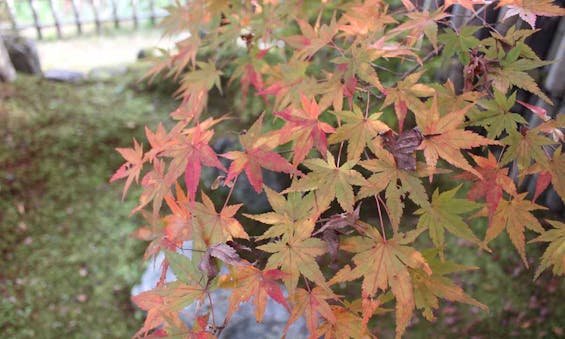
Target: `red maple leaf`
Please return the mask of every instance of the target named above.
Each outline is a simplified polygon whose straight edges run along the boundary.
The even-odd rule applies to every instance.
[[[336,130],[327,123],[319,121],[320,110],[318,105],[315,100],[310,101],[307,97],[301,94],[301,101],[302,109],[287,109],[274,113],[288,122],[277,134],[280,138],[280,143],[283,144],[292,140],[295,140],[294,149],[293,165],[296,165],[303,161],[314,145],[324,158],[327,152],[327,142],[326,133],[332,133]]]
[[[240,135],[240,144],[244,147],[244,151],[230,151],[220,156],[233,160],[229,168],[225,182],[229,182],[236,178],[244,170],[251,184],[257,192],[261,192],[263,183],[261,168],[265,168],[273,171],[294,174],[302,174],[296,169],[282,156],[271,150],[277,145],[277,139],[262,137],[262,128],[263,114],[244,135]]]
[[[481,198],[485,199],[487,204],[489,220],[492,220],[500,200],[503,198],[503,190],[513,196],[517,195],[516,187],[514,181],[508,175],[508,168],[501,168],[493,154],[490,151],[487,158],[471,155],[477,165],[475,169],[482,177],[482,179],[470,173],[463,173],[453,177],[456,179],[473,180],[473,185],[467,193],[468,198],[475,201]]]

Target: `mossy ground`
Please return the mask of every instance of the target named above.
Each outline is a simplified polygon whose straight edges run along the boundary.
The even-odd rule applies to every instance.
[[[140,278],[144,244],[127,236],[142,220],[127,217],[135,203],[135,189],[124,203],[120,202],[122,184],[108,184],[109,177],[123,162],[115,147],[131,147],[133,137],[144,142],[144,125],[154,129],[159,119],[164,119],[174,106],[170,96],[157,91],[148,91],[145,85],[135,83],[143,72],[130,70],[128,75],[102,82],[88,82],[77,85],[55,83],[21,75],[15,83],[0,85],[0,330],[5,338],[128,338],[139,328],[144,316],[135,311],[130,301],[130,289]]]

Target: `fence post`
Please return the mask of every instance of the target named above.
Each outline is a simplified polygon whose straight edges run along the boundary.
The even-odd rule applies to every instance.
[[[61,27],[60,19],[58,15],[58,12],[53,2],[53,0],[48,0],[48,2],[50,7],[57,33],[58,38],[62,38],[62,34]]]
[[[12,24],[12,26],[13,30],[17,32],[19,27],[18,26],[16,19],[16,17],[14,7],[14,0],[7,0],[6,3],[7,8],[8,12],[8,15]]]
[[[77,26],[77,31],[79,35],[82,34],[82,29],[78,6],[76,0],[71,0],[72,10],[73,8],[73,13],[75,18],[75,22]]]
[[[154,0],[149,0],[149,4],[150,16],[151,24],[154,25],[155,25],[156,18],[155,7]]]
[[[43,37],[39,20],[37,8],[37,4],[36,0],[28,0],[31,9],[35,27],[37,32],[38,39],[42,39]]]
[[[139,25],[139,21],[137,9],[137,0],[131,0],[132,13],[133,17],[134,27],[137,29]]]
[[[114,23],[114,25],[116,29],[119,28],[120,24],[118,15],[118,11],[117,7],[116,0],[111,0],[112,12]]]
[[[97,34],[100,34],[101,32],[101,24],[99,16],[98,8],[96,3],[95,0],[90,0],[90,3],[93,11],[94,19],[96,27]]]

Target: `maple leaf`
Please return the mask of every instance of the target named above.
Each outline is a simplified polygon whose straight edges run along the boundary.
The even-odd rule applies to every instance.
[[[519,170],[522,171],[528,168],[534,162],[538,163],[543,167],[547,167],[549,160],[548,156],[544,150],[544,146],[555,144],[552,140],[541,134],[539,128],[529,129],[522,127],[520,132],[515,131],[508,134],[508,136],[501,140],[508,145],[503,156],[502,157],[500,163],[503,166],[511,162],[516,161]]]
[[[415,214],[420,215],[417,227],[422,227],[428,229],[430,237],[435,246],[440,250],[440,254],[443,258],[444,238],[445,229],[460,238],[479,244],[480,240],[475,236],[470,228],[463,220],[463,215],[474,210],[478,209],[480,205],[466,199],[459,199],[454,197],[461,187],[461,185],[440,194],[438,188],[433,192],[431,204],[414,212]]]
[[[301,101],[302,109],[288,109],[278,112],[273,113],[288,122],[284,127],[276,132],[280,139],[280,145],[294,140],[294,148],[293,164],[296,166],[303,161],[314,146],[324,156],[327,151],[327,141],[325,133],[332,133],[336,130],[327,123],[318,120],[321,113],[318,105],[315,99],[310,100],[301,93]]]
[[[475,12],[474,6],[477,5],[484,5],[489,3],[485,0],[446,0],[444,3],[444,9],[446,9],[453,5],[453,4],[457,4],[467,9],[472,12]]]
[[[207,63],[203,62],[197,62],[199,69],[188,72],[182,76],[181,84],[175,93],[177,97],[182,98],[186,107],[190,107],[190,111],[186,112],[186,118],[191,118],[198,119],[207,104],[208,92],[214,85],[221,91],[221,84],[220,77],[223,73],[215,68],[215,64],[212,62]]]
[[[494,155],[489,150],[487,158],[480,157],[475,155],[471,155],[477,165],[475,168],[483,179],[469,173],[463,173],[453,177],[455,179],[460,179],[472,181],[473,185],[469,190],[466,197],[475,201],[481,198],[485,199],[487,205],[489,222],[490,223],[498,206],[499,202],[503,197],[503,191],[515,197],[517,194],[516,186],[512,178],[508,177],[508,168],[500,167]]]
[[[359,3],[347,3],[348,7],[346,11],[343,13],[338,22],[339,30],[342,31],[344,36],[353,36],[355,37],[368,35],[370,32],[381,31],[385,29],[385,25],[398,22],[393,17],[386,14],[386,8],[381,0],[370,0]]]
[[[286,274],[279,270],[274,269],[262,271],[252,266],[245,266],[232,269],[230,274],[227,274],[220,277],[219,287],[233,289],[229,299],[230,305],[226,319],[230,319],[241,303],[247,302],[253,297],[254,312],[257,322],[262,322],[267,302],[267,297],[271,297],[276,302],[284,306],[290,314],[290,308],[277,281],[284,277]]]
[[[454,166],[458,167],[474,174],[480,177],[480,175],[467,161],[461,153],[460,149],[468,149],[479,146],[492,144],[499,145],[498,141],[489,139],[467,130],[458,128],[463,125],[466,113],[473,106],[469,105],[465,108],[453,111],[441,116],[438,110],[437,99],[435,95],[429,109],[416,115],[416,119],[425,137],[420,147],[424,150],[424,154],[426,161],[432,168],[436,167],[438,158],[442,158]]]
[[[316,190],[316,201],[319,211],[324,211],[331,203],[335,197],[344,211],[352,212],[355,199],[352,185],[361,186],[366,185],[366,180],[360,173],[352,168],[356,165],[356,161],[348,161],[339,167],[336,166],[335,159],[331,153],[327,151],[326,160],[318,159],[308,159],[302,164],[313,171],[301,179],[292,183],[291,187],[286,190],[287,192],[308,191]]]
[[[551,183],[555,191],[560,197],[562,201],[565,201],[565,154],[563,151],[563,146],[554,151],[553,156],[548,162],[546,166],[544,166],[540,163],[534,163],[531,168],[524,172],[524,175],[538,173],[538,176],[536,180],[536,187],[532,201],[536,201],[539,196],[549,185]]]
[[[426,85],[417,83],[424,72],[422,71],[410,75],[403,80],[398,82],[395,88],[386,88],[387,93],[381,109],[383,109],[394,103],[394,107],[398,120],[398,127],[400,133],[403,131],[404,121],[406,117],[408,109],[415,111],[421,110],[423,105],[420,98],[427,97],[434,95],[435,91],[433,88]]]
[[[348,139],[347,154],[347,160],[359,160],[362,153],[368,143],[376,136],[390,129],[385,123],[379,120],[383,112],[375,113],[365,116],[357,105],[353,105],[353,112],[349,111],[342,111],[333,113],[345,123],[336,130],[328,139],[328,143],[334,144]]]
[[[132,301],[142,309],[148,312],[143,327],[133,337],[138,337],[142,336],[152,329],[164,323],[168,325],[176,325],[176,327],[184,327],[181,320],[178,317],[178,312],[197,300],[202,300],[207,295],[207,291],[201,286],[188,284],[178,281],[168,283],[164,286],[137,295],[132,297]]]
[[[559,221],[547,220],[554,228],[544,232],[538,237],[529,241],[529,243],[534,242],[549,242],[549,244],[541,258],[541,262],[535,273],[534,280],[538,278],[543,271],[553,265],[553,274],[557,276],[565,275],[565,223]]]
[[[262,127],[263,115],[261,115],[248,131],[239,137],[241,145],[245,148],[243,152],[239,151],[230,151],[220,156],[228,159],[233,160],[229,168],[225,182],[229,182],[233,180],[244,170],[252,186],[258,193],[262,191],[263,180],[262,177],[261,167],[277,172],[283,172],[291,174],[301,174],[301,172],[295,169],[287,160],[277,153],[270,151],[275,147],[278,140],[277,138],[270,138],[262,137]]]
[[[424,316],[427,320],[431,321],[436,320],[433,311],[439,308],[439,298],[454,302],[459,302],[464,303],[478,307],[488,312],[488,307],[466,294],[462,288],[456,285],[449,279],[444,276],[447,274],[467,270],[473,270],[479,268],[459,265],[445,260],[441,260],[437,258],[437,250],[423,252],[423,255],[427,261],[432,271],[431,275],[426,274],[426,272],[416,269],[410,270],[414,291],[415,304],[417,309],[421,309]]]
[[[557,16],[565,16],[565,9],[553,4],[553,0],[500,0],[496,8],[506,6],[508,7],[504,14],[502,21],[506,20],[506,19],[515,15],[519,15],[521,19],[528,23],[534,30],[535,28],[536,16],[546,16],[550,17]]]
[[[280,240],[257,247],[259,249],[273,254],[269,258],[265,269],[275,269],[280,267],[282,271],[288,274],[282,278],[291,296],[295,294],[297,283],[301,274],[318,285],[329,289],[325,281],[325,279],[316,261],[316,257],[323,255],[326,251],[326,245],[322,240],[310,237],[316,223],[312,221],[291,232],[284,234]]]
[[[292,322],[293,324],[303,313],[306,320],[306,326],[309,330],[311,339],[317,338],[316,331],[319,325],[319,315],[332,324],[335,324],[337,320],[333,312],[331,307],[326,300],[330,299],[337,300],[338,297],[326,289],[316,287],[308,291],[302,288],[298,288],[292,298],[293,302],[292,311],[284,331],[285,335]]]
[[[247,95],[250,85],[252,85],[258,93],[263,90],[265,85],[263,80],[263,76],[259,70],[263,64],[260,62],[268,50],[264,50],[260,51],[254,51],[248,58],[247,56],[240,59],[237,67],[230,78],[230,83],[240,77],[240,85],[242,96],[242,106],[245,107]]]
[[[543,233],[544,229],[535,216],[530,213],[530,211],[542,209],[548,209],[525,199],[527,192],[518,195],[510,201],[505,200],[501,200],[485,235],[484,243],[486,244],[495,239],[505,228],[514,246],[518,252],[526,267],[528,267],[528,264],[525,253],[525,235],[524,237],[525,227],[538,233]]]
[[[400,338],[404,332],[412,316],[415,305],[413,286],[408,268],[420,269],[430,276],[432,272],[423,255],[411,247],[405,246],[409,241],[397,234],[394,238],[385,240],[374,227],[369,227],[366,237],[352,237],[344,239],[340,246],[343,250],[356,253],[352,259],[356,266],[351,272],[351,277],[363,277],[362,288],[363,295],[370,296],[375,296],[379,290],[385,291],[390,287],[392,292],[396,299],[396,337]]]
[[[319,101],[319,107],[322,112],[332,104],[334,110],[339,112],[343,110],[343,99],[344,97],[348,98],[349,106],[353,107],[353,96],[356,90],[357,83],[357,79],[355,76],[347,66],[347,64],[338,64],[335,71],[327,75],[327,80],[321,84],[319,90],[322,95]]]
[[[208,282],[215,278],[219,272],[217,263],[214,258],[219,259],[226,264],[234,266],[247,266],[252,265],[248,262],[240,258],[235,249],[227,244],[223,243],[217,243],[210,246],[202,257],[198,265],[198,267],[201,271],[205,273],[208,278]]]
[[[250,239],[240,222],[234,216],[243,204],[229,205],[224,206],[220,212],[216,211],[214,204],[208,196],[202,192],[202,203],[195,203],[193,212],[197,222],[194,231],[199,233],[204,241],[208,244],[224,242],[232,238]]]
[[[473,125],[483,126],[487,131],[487,137],[492,139],[498,137],[505,131],[516,131],[518,127],[518,124],[527,124],[527,121],[519,114],[511,112],[510,109],[515,105],[516,92],[512,93],[508,98],[501,92],[496,89],[494,91],[494,100],[480,101],[478,105],[485,109],[482,111],[476,110],[468,115]]]
[[[403,132],[397,135],[391,129],[382,135],[384,143],[384,147],[393,155],[397,166],[399,169],[412,171],[416,170],[415,150],[419,147],[423,140],[423,136],[419,128],[415,126],[415,128]]]
[[[140,210],[151,201],[153,201],[153,218],[156,219],[159,213],[164,197],[170,194],[170,188],[173,181],[169,176],[165,175],[164,170],[165,166],[163,161],[156,159],[153,164],[154,168],[143,177],[141,185],[144,189],[139,198],[139,205],[132,210],[132,214]]]
[[[489,67],[488,78],[493,81],[493,86],[503,93],[507,92],[511,85],[530,92],[536,95],[542,99],[547,103],[551,105],[553,104],[550,98],[540,90],[536,82],[526,71],[541,67],[552,63],[552,61],[544,61],[533,59],[523,58],[515,60],[519,55],[514,54],[514,56],[509,52],[505,59],[501,60],[501,67]],[[492,48],[492,53],[495,53],[496,49]]]
[[[311,58],[317,51],[326,46],[331,41],[338,30],[335,14],[334,14],[329,25],[320,25],[319,20],[314,27],[310,26],[307,21],[297,18],[296,20],[301,30],[303,35],[297,35],[284,38],[284,41],[292,47],[297,49],[296,56],[297,58],[302,60]]]
[[[261,240],[278,237],[302,227],[306,224],[310,223],[315,219],[314,198],[314,194],[307,194],[303,196],[300,192],[292,192],[287,194],[287,199],[281,194],[265,186],[264,189],[273,211],[256,215],[244,214],[244,216],[262,223],[272,225],[260,236],[256,237],[257,240]]]
[[[444,48],[442,54],[443,60],[449,60],[455,53],[463,65],[469,64],[470,59],[469,54],[469,50],[474,48],[480,44],[480,40],[473,35],[482,27],[476,26],[464,26],[457,32],[454,30],[446,30],[446,32],[439,35],[438,40],[443,44]]]
[[[407,195],[413,201],[421,207],[429,205],[427,192],[419,177],[430,175],[430,172],[421,167],[415,171],[408,171],[397,167],[395,160],[392,154],[381,148],[377,147],[371,148],[378,158],[359,162],[361,166],[372,172],[372,175],[367,179],[367,183],[362,186],[357,196],[358,200],[365,197],[376,195],[385,190],[386,205],[388,209],[394,234],[397,232],[404,205],[401,199]]]
[[[138,144],[137,140],[134,138],[134,148],[118,148],[116,149],[122,156],[126,161],[112,176],[109,181],[110,182],[127,177],[122,196],[122,200],[124,199],[131,184],[134,179],[138,183],[140,174],[143,167],[144,160],[143,159],[143,149],[142,145]]]
[[[316,331],[316,337],[322,337],[326,339],[346,339],[350,338],[354,339],[363,338],[371,338],[372,336],[368,334],[363,323],[363,319],[355,312],[351,310],[351,306],[345,307],[337,305],[330,305],[330,308],[335,318],[334,322],[328,320],[324,318]]]
[[[420,38],[424,34],[430,41],[436,52],[438,51],[437,36],[438,26],[436,22],[439,21],[448,16],[443,9],[440,8],[434,12],[424,11],[420,12],[418,11],[407,13],[406,16],[408,20],[390,31],[393,32],[400,32],[409,31],[408,36],[409,40],[407,43],[408,46],[413,46]]]

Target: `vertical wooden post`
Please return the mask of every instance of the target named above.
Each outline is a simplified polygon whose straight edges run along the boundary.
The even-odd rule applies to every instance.
[[[58,13],[58,11],[55,6],[53,2],[53,0],[48,0],[49,5],[50,7],[57,33],[58,38],[62,38],[62,34],[61,27],[60,19]]]
[[[137,29],[139,25],[139,21],[137,9],[137,0],[131,0],[132,13],[134,26]]]
[[[37,32],[38,39],[42,39],[43,37],[41,29],[41,25],[39,21],[38,13],[37,8],[37,4],[36,0],[28,0],[31,9],[35,27]]]
[[[120,24],[120,23],[118,15],[118,9],[117,7],[116,0],[111,0],[112,12],[114,23],[115,28],[119,28]]]
[[[19,26],[17,22],[15,13],[14,4],[14,0],[7,0],[6,3],[7,8],[9,17],[11,21],[13,30],[17,32],[19,30]]]
[[[154,0],[149,0],[150,19],[152,25],[155,25],[156,19],[155,7]]]
[[[76,0],[71,0],[72,10],[73,8],[73,13],[75,18],[75,22],[77,27],[77,31],[79,35],[82,34],[82,28],[81,21],[79,13],[79,9]]]
[[[101,32],[101,22],[99,16],[98,8],[95,0],[90,0],[90,3],[93,11],[94,19],[96,27],[97,34],[100,34]]]

